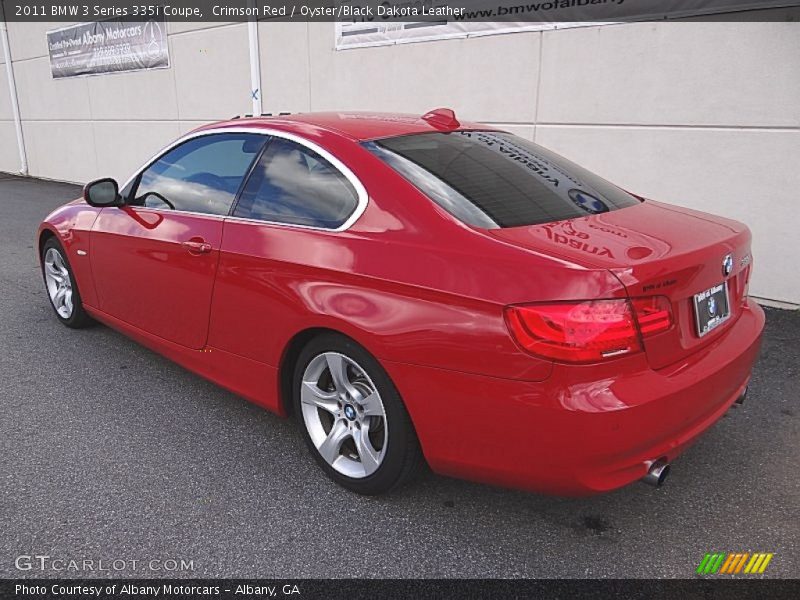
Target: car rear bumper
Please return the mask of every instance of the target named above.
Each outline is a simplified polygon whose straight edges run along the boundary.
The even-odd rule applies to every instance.
[[[502,379],[392,362],[384,363],[406,403],[431,468],[439,473],[492,484],[562,495],[582,495],[613,490],[644,477],[651,462],[660,458],[672,461],[725,413],[746,388],[758,353],[765,316],[759,305],[750,302],[730,329],[713,344],[674,365],[657,371],[650,368],[643,354],[602,365],[556,367],[548,381],[532,382]]]

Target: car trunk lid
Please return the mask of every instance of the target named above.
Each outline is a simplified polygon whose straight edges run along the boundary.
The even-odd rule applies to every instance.
[[[670,299],[674,320],[671,330],[644,339],[644,345],[649,363],[656,369],[668,366],[697,351],[723,334],[741,313],[751,266],[750,233],[744,224],[689,209],[664,204],[649,200],[635,206],[580,218],[537,225],[491,230],[491,234],[509,243],[558,256],[588,267],[603,267],[613,273],[625,287],[630,297],[662,295]],[[703,335],[699,335],[694,296],[720,285],[727,286],[730,317]],[[732,262],[729,274],[725,274],[724,262],[729,255]],[[709,310],[704,303],[701,310]]]

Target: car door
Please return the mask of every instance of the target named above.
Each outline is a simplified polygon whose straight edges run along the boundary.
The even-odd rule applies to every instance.
[[[92,230],[90,255],[100,310],[146,332],[189,348],[202,349],[206,344],[210,306],[223,229],[223,218],[227,215],[246,176],[267,138],[259,133],[231,133],[202,134],[182,142],[168,150],[143,170],[123,193],[126,199],[124,206],[103,208]]]
[[[343,242],[341,233],[363,212],[367,201],[366,191],[354,175],[336,158],[314,144],[280,137],[276,132],[256,163],[230,216],[226,218],[212,308],[209,346],[255,360],[275,364],[288,332],[294,329],[305,308],[298,303],[296,294],[310,293],[329,268],[332,272],[352,270],[353,255]]]

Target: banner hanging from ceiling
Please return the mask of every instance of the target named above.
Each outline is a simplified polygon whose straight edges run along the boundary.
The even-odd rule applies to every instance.
[[[169,55],[165,22],[163,18],[142,22],[115,20],[85,23],[51,31],[47,35],[51,71],[53,78],[58,78],[169,67]]]
[[[762,9],[797,6],[798,2],[762,0],[551,0],[543,1],[517,0],[410,0],[406,3],[385,4],[376,6],[369,0],[339,0],[338,4],[349,7],[349,14],[360,15],[357,20],[336,23],[336,50],[343,49],[470,37],[515,32],[614,24],[631,21],[652,21]]]

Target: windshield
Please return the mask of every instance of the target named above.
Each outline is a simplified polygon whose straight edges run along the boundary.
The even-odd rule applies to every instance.
[[[482,228],[502,228],[540,224],[606,212],[638,204],[638,199],[594,174],[534,143],[508,133],[485,131],[456,131],[447,133],[427,133],[388,138],[364,143],[366,147],[448,212],[465,223]]]

